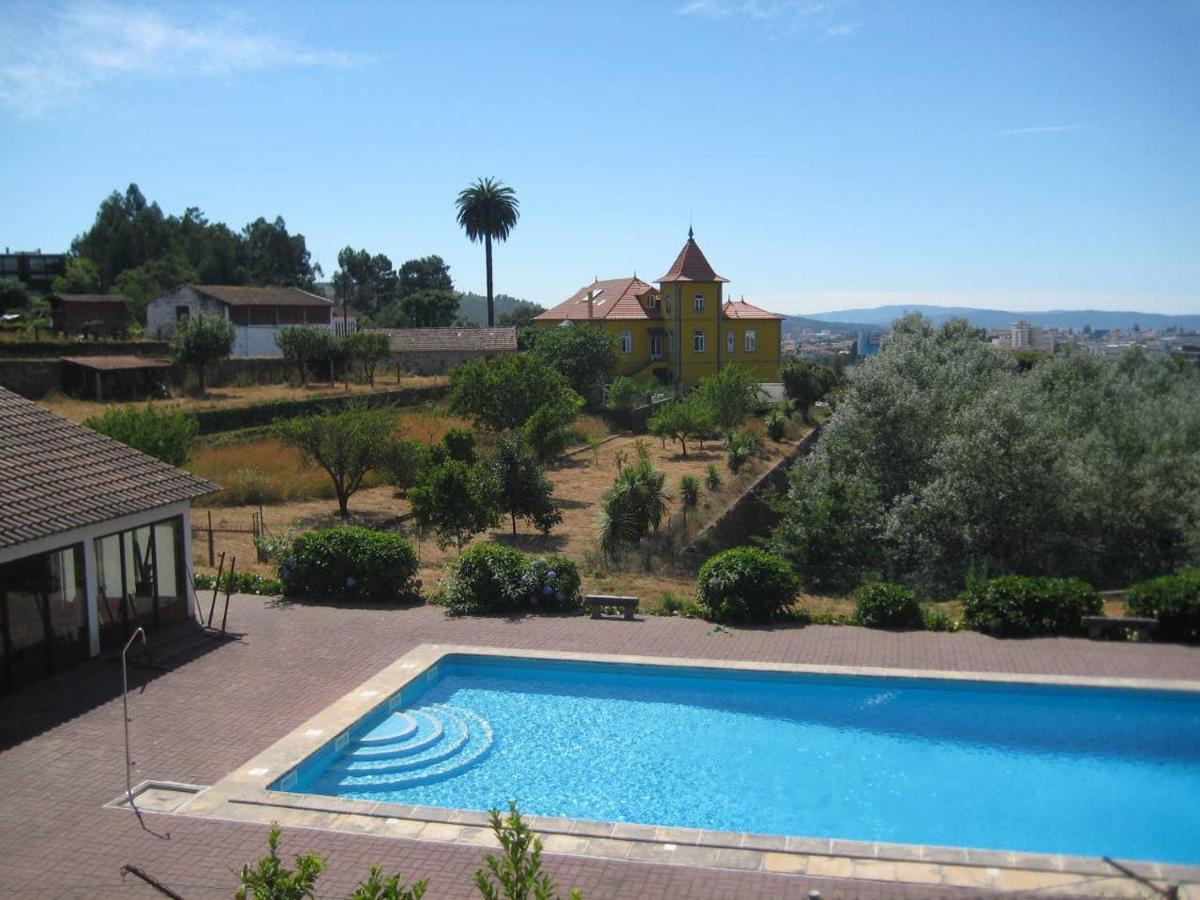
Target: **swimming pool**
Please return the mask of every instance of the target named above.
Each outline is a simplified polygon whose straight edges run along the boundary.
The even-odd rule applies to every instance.
[[[745,832],[1193,863],[1200,857],[1200,696],[1187,692],[636,665],[450,654],[272,784],[271,789],[391,803],[486,811],[515,799],[526,814]]]

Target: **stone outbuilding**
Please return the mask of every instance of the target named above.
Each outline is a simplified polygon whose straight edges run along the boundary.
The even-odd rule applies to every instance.
[[[282,357],[274,338],[284,327],[302,325],[332,328],[334,303],[327,298],[293,287],[266,287],[186,284],[175,288],[151,301],[147,307],[147,335],[168,341],[173,337],[177,323],[190,316],[219,315],[234,323],[236,337],[231,357]]]

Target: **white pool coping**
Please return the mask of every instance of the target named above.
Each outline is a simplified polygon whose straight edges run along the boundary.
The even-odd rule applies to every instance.
[[[341,740],[351,726],[385,704],[397,705],[400,690],[434,674],[430,671],[447,656],[462,655],[556,661],[634,664],[653,667],[922,679],[951,681],[1200,692],[1200,681],[1063,676],[838,666],[586,653],[454,645],[419,645],[180,807],[171,814],[256,823],[492,847],[497,846],[483,812],[377,802],[271,790],[268,786],[297,767],[332,740]],[[733,832],[624,823],[610,823],[529,815],[524,819],[542,835],[546,852],[612,859],[826,877],[839,877],[998,890],[1050,890],[1062,894],[1145,897],[1147,888],[1100,858]],[[1200,867],[1120,860],[1120,864],[1160,887],[1170,882],[1200,886]]]

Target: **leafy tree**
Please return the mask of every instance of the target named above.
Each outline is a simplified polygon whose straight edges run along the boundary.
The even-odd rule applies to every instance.
[[[367,879],[359,884],[347,900],[421,900],[428,888],[428,882],[424,880],[414,883],[411,887],[403,883],[401,875],[397,874],[384,878],[381,867],[372,864]]]
[[[335,273],[332,279],[335,294],[339,301],[348,300],[350,305],[356,309],[370,313],[385,308],[395,300],[397,289],[397,275],[389,258],[382,254],[371,255],[366,249],[356,250],[348,245],[338,253],[339,271]]]
[[[637,462],[621,468],[612,486],[605,495],[600,518],[602,548],[607,555],[618,556],[622,544],[635,544],[652,531],[657,531],[672,495],[665,487],[665,473],[654,467],[648,458],[640,458]]]
[[[570,425],[582,408],[583,400],[571,391],[538,406],[524,425],[522,430],[541,463],[546,464],[560,456],[575,439]]]
[[[572,389],[566,379],[540,357],[532,354],[510,353],[462,364],[452,371],[449,404],[453,413],[473,418],[479,426],[495,431],[518,428],[525,424],[539,407],[549,404],[578,407],[583,402]]]
[[[100,270],[92,260],[82,257],[68,258],[64,274],[55,278],[52,283],[52,292],[59,294],[92,294],[101,292]]]
[[[178,324],[173,337],[170,350],[172,360],[177,364],[194,366],[197,373],[200,394],[204,394],[206,390],[205,374],[207,366],[221,359],[227,358],[232,350],[235,338],[235,330],[231,322],[219,315],[188,317]]]
[[[618,376],[613,381],[608,392],[607,405],[610,409],[619,410],[628,410],[647,403],[653,391],[652,385],[626,376]]]
[[[398,292],[400,297],[416,293],[429,291],[454,293],[454,284],[449,272],[449,267],[440,256],[431,255],[426,257],[408,260],[400,268],[398,274]]]
[[[455,323],[458,305],[458,296],[454,291],[436,290],[419,290],[402,294],[399,300],[381,314],[380,322],[390,327],[416,328],[421,327],[449,327]]]
[[[113,407],[100,416],[93,416],[84,420],[83,424],[122,443],[179,468],[186,463],[198,431],[198,421],[193,417],[177,411],[165,410],[148,403],[143,409]]]
[[[315,283],[315,276],[321,273],[320,265],[312,265],[304,236],[300,234],[290,235],[283,217],[277,217],[272,223],[260,217],[243,228],[243,239],[245,266],[249,282],[256,284],[292,286],[311,289]]]
[[[170,253],[122,272],[115,280],[112,291],[128,296],[134,301],[133,312],[135,318],[144,324],[146,316],[145,310],[149,301],[180,285],[197,281],[197,274],[182,255]]]
[[[414,518],[420,530],[434,532],[439,546],[444,548],[454,544],[461,550],[472,536],[495,526],[500,520],[496,488],[489,469],[482,462],[471,466],[461,461],[448,458],[426,468],[408,494]]]
[[[826,395],[835,386],[836,378],[832,370],[803,358],[793,356],[786,361],[781,369],[781,378],[786,396],[793,402],[806,423],[811,422],[810,415],[811,406]]]
[[[519,203],[513,190],[501,182],[491,178],[481,178],[459,193],[456,201],[458,222],[472,242],[484,242],[485,252],[488,315],[487,322],[489,327],[495,326],[495,316],[493,286],[492,240],[503,241],[507,239],[519,218]]]
[[[284,868],[277,852],[281,829],[278,824],[272,824],[268,832],[268,854],[260,859],[254,869],[244,864],[239,877],[240,886],[234,895],[239,900],[305,900],[315,897],[314,888],[317,879],[328,863],[310,852],[295,858],[295,871]]]
[[[148,203],[136,184],[130,184],[123,195],[115,191],[101,203],[92,227],[73,241],[72,251],[76,257],[84,257],[94,261],[99,271],[101,287],[112,286],[121,272],[141,265],[166,253],[170,246],[170,226],[157,203]]]
[[[541,467],[538,457],[521,431],[514,431],[500,439],[488,461],[497,488],[500,508],[509,514],[513,533],[517,534],[517,518],[527,519],[544,535],[563,520],[552,499],[554,486]]]
[[[669,438],[679,442],[683,456],[687,457],[687,440],[710,433],[715,426],[712,409],[699,394],[694,393],[683,399],[664,404],[646,424],[651,434],[665,439]]]
[[[0,278],[0,310],[16,310],[28,307],[31,301],[31,297],[27,285],[15,278]]]
[[[40,330],[52,328],[53,323],[51,315],[51,308],[49,302],[44,298],[33,301],[30,305],[28,313],[23,323],[25,329],[34,331],[34,341],[40,341]]]
[[[617,363],[616,338],[599,326],[581,326],[558,327],[539,333],[534,344],[534,352],[565,376],[573,389],[582,397],[595,399],[612,381]]]
[[[376,332],[354,331],[346,335],[342,340],[342,352],[348,365],[356,365],[360,368],[362,379],[373,386],[375,373],[379,364],[390,357],[390,343],[388,335]]]
[[[752,414],[757,403],[759,388],[752,374],[733,363],[714,374],[701,379],[694,395],[711,410],[714,425],[722,432],[727,433],[743,424]]]
[[[475,874],[475,883],[484,900],[556,900],[557,885],[541,868],[542,841],[524,824],[515,803],[510,802],[508,815],[503,817],[497,809],[490,810],[491,827],[501,845],[501,855],[486,854],[485,858],[486,870],[480,869]],[[582,900],[582,894],[576,888],[569,893],[568,900]]]
[[[327,411],[312,415],[286,419],[275,424],[275,434],[283,443],[297,447],[308,462],[318,464],[332,478],[341,518],[348,519],[348,499],[360,488],[366,473],[380,465],[384,451],[392,442],[394,427],[394,413],[389,407],[368,408],[360,406],[353,406],[336,412]]]
[[[382,449],[379,467],[387,483],[405,491],[416,484],[425,468],[433,461],[433,453],[430,446],[409,440],[395,440]]]
[[[316,326],[290,326],[281,329],[276,334],[274,339],[284,358],[297,369],[303,386],[307,388],[309,372],[316,363],[330,358],[335,339],[328,329]]]
[[[773,546],[788,556],[810,588],[848,590],[866,576],[901,582],[928,596],[948,596],[960,588],[969,565],[980,566],[997,575],[1075,576],[1101,586],[1120,585],[1179,566],[1200,546],[1200,472],[1194,449],[1200,445],[1200,373],[1132,354],[1113,360],[1072,352],[1058,354],[1023,372],[1009,354],[985,344],[966,322],[952,320],[937,330],[917,315],[898,321],[883,353],[857,366],[814,451],[793,468]]]
[[[498,324],[515,326],[519,328],[533,326],[533,319],[538,315],[546,311],[545,307],[533,302],[519,299],[512,311],[501,315]]]

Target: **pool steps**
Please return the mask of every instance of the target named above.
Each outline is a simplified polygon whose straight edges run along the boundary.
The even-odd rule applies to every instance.
[[[431,704],[403,712],[394,713],[365,735],[352,741],[313,785],[316,790],[353,788],[362,791],[389,791],[450,777],[464,771],[488,753],[493,743],[492,729],[484,719],[469,710],[442,704]]]

